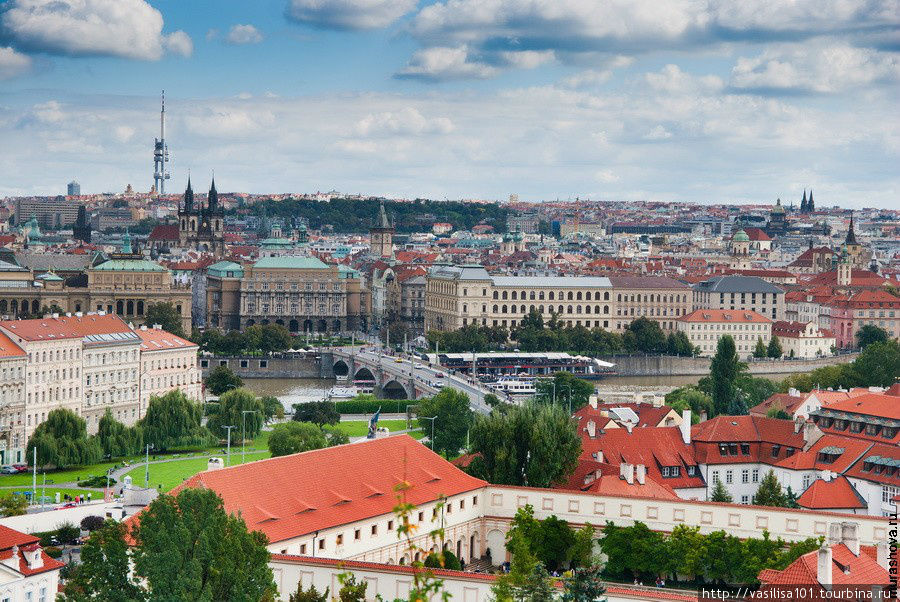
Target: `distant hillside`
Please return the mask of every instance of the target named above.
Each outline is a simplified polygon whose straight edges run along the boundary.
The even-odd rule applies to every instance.
[[[430,230],[433,223],[444,222],[452,224],[455,229],[470,229],[477,224],[484,223],[492,226],[496,232],[505,232],[508,209],[497,204],[466,203],[455,201],[436,201],[419,199],[413,202],[399,202],[385,201],[386,211],[394,223],[397,232],[406,233]],[[378,213],[379,200],[364,200],[335,199],[328,202],[306,200],[260,201],[250,207],[251,213],[261,217],[280,218],[286,221],[296,218],[305,218],[311,229],[318,229],[330,223],[338,233],[359,233],[368,231]]]

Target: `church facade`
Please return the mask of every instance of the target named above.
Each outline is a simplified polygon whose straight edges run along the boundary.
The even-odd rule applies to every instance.
[[[224,231],[224,210],[219,204],[214,178],[212,181],[205,206],[199,199],[195,201],[194,194],[189,177],[179,214],[179,246],[184,249],[191,249],[196,251],[213,253],[217,257],[223,257],[225,252]]]

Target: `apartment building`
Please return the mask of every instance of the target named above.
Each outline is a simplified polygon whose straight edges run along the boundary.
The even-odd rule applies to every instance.
[[[47,316],[43,318],[0,322],[0,458],[4,463],[25,461],[23,454],[28,438],[53,409],[66,408],[83,417],[91,434],[96,432],[101,418],[108,409],[116,420],[131,426],[143,416],[151,395],[161,395],[173,389],[182,389],[190,398],[200,398],[202,391],[201,375],[197,365],[197,346],[158,328],[142,327],[136,330],[117,316],[99,312]]]
[[[751,357],[759,339],[768,346],[772,332],[772,320],[758,313],[751,311],[736,311],[716,309],[698,309],[678,319],[678,329],[686,334],[692,345],[700,349],[700,356],[711,357],[715,355],[718,341],[722,336],[729,335],[734,339],[737,353],[742,358]]]
[[[817,322],[776,321],[772,327],[772,335],[778,337],[785,357],[807,359],[831,355],[836,342],[835,337],[829,332],[819,328]]]
[[[759,313],[774,320],[785,320],[785,294],[784,290],[758,277],[730,275],[732,276],[718,276],[696,284],[693,288],[693,308],[728,310],[745,310]]]
[[[492,276],[481,265],[437,266],[427,274],[425,288],[425,330],[453,330],[472,324],[513,328],[534,308],[548,320],[553,313],[565,325],[622,330],[635,319],[642,316],[659,321],[665,330],[674,330],[676,318],[690,311],[692,300],[690,288],[677,281],[663,277],[511,276]]]

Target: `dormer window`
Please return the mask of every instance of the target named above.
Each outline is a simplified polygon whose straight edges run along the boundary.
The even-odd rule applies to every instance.
[[[771,454],[773,458],[775,458],[779,456],[781,450],[781,446],[777,444],[774,444],[772,448]]]
[[[750,447],[748,443],[742,443],[740,444],[741,454],[744,455],[749,455],[750,453]]]

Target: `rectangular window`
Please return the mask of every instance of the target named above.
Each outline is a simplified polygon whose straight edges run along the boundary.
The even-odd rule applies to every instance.
[[[752,472],[752,482],[754,483],[758,483],[759,479],[759,469],[753,469]]]
[[[371,535],[373,536],[377,536],[378,528],[379,527],[375,524],[374,523],[371,527]]]
[[[726,470],[725,476],[725,480],[726,484],[731,484],[733,481],[733,471],[731,470]]]
[[[746,505],[749,504],[749,497],[748,495],[744,495],[742,496],[741,497],[741,503]]]
[[[360,529],[356,529],[354,532],[354,540],[359,540],[361,536],[361,533]]]
[[[749,481],[749,470],[745,469],[743,470],[742,471],[742,476],[741,474],[742,483],[748,483]]]
[[[318,547],[321,551],[322,550],[325,548],[325,541],[324,539],[320,539],[318,543]]]

